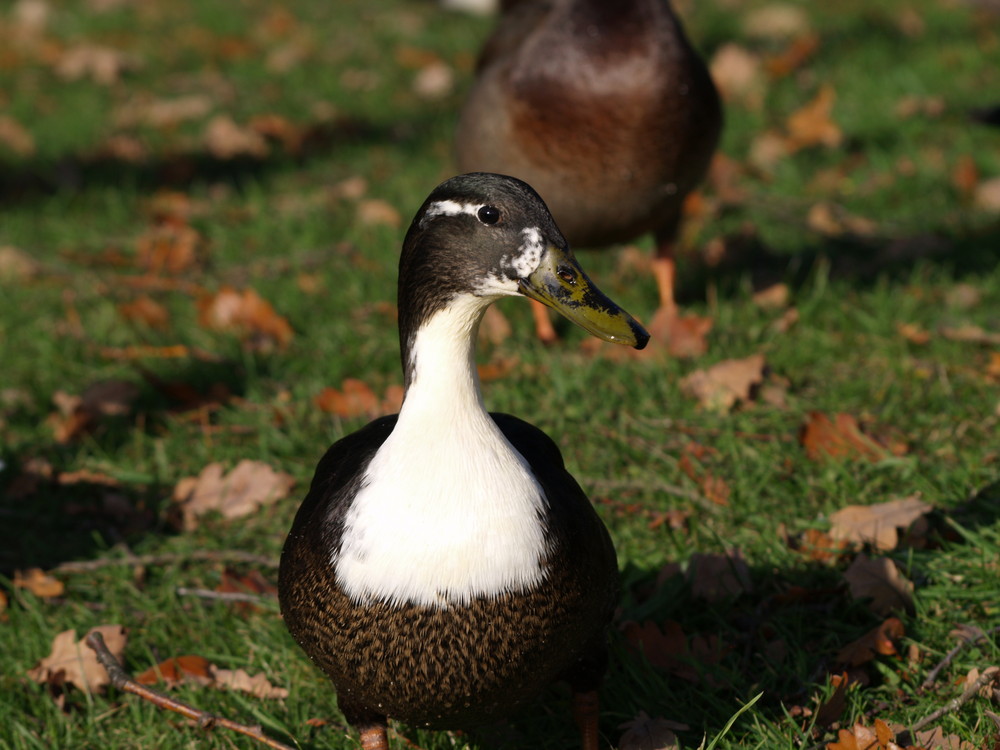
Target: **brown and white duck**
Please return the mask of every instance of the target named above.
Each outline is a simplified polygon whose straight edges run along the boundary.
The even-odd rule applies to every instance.
[[[676,316],[674,251],[684,200],[704,176],[721,134],[722,112],[717,91],[703,62],[688,40],[676,14],[666,0],[504,0],[498,24],[479,56],[476,78],[462,110],[456,133],[456,158],[461,171],[483,170],[509,174],[531,183],[545,201],[570,244],[575,247],[607,246],[653,232],[656,244],[653,268],[660,295],[659,317],[668,331]],[[544,308],[535,305],[536,328],[543,341],[556,337]]]
[[[511,415],[486,412],[474,360],[477,330],[487,306],[503,296],[524,296],[541,301],[605,340],[641,348],[649,338],[644,329],[589,282],[538,194],[522,181],[494,174],[469,174],[449,179],[433,191],[415,216],[404,241],[398,279],[399,332],[406,394],[399,414],[381,418],[335,443],[321,460],[283,549],[278,590],[285,623],[297,642],[334,683],[340,708],[367,750],[387,749],[386,728],[389,716],[420,727],[466,727],[496,720],[516,711],[552,681],[568,680],[585,750],[598,748],[596,691],[606,663],[606,632],[618,595],[618,571],[611,539],[584,492],[565,468],[557,445],[536,427]]]

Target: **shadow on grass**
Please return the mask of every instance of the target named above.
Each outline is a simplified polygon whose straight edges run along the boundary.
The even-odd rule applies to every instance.
[[[115,455],[136,439],[136,430],[154,436],[176,429],[169,421],[187,423],[193,431],[212,428],[229,399],[244,394],[246,386],[246,371],[231,361],[210,362],[193,359],[164,375],[147,370],[134,381],[139,390],[129,415],[96,418],[92,428],[64,444],[53,442],[13,448],[2,456],[8,467],[0,474],[0,574],[9,575],[15,569],[38,567],[49,569],[65,561],[91,558],[117,544],[133,545],[149,534],[174,534],[174,530],[162,521],[174,477],[149,476],[122,464],[105,470],[68,471],[64,468],[90,464],[82,455]],[[37,411],[27,409],[7,416],[11,424],[39,420]],[[266,358],[255,366],[256,373],[266,372]]]

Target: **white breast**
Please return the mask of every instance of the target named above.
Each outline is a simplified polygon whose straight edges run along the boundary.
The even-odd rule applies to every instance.
[[[545,507],[544,494],[523,457],[509,443],[483,407],[470,355],[456,352],[446,357],[450,336],[434,336],[452,331],[453,321],[441,320],[449,311],[441,311],[419,334],[414,353],[417,372],[394,430],[370,462],[362,486],[346,514],[340,551],[332,556],[338,582],[356,600],[379,598],[421,605],[443,607],[505,592],[528,590],[542,581],[546,546],[543,521]]]

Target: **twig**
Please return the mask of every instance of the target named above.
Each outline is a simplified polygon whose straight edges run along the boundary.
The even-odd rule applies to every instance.
[[[195,721],[201,729],[208,731],[218,726],[231,730],[252,738],[275,750],[295,750],[290,746],[277,741],[265,735],[259,725],[253,726],[243,724],[203,711],[136,682],[127,674],[121,665],[109,650],[99,632],[91,632],[84,641],[95,653],[98,660],[107,672],[112,685],[121,691],[131,693],[154,704],[159,708],[173,711]]]
[[[179,554],[151,555],[137,555],[129,554],[122,557],[107,558],[85,561],[71,561],[62,563],[53,568],[53,572],[72,573],[81,573],[94,571],[105,567],[119,565],[160,565],[178,562],[211,561],[216,562],[242,562],[266,567],[277,568],[279,563],[276,559],[238,550],[202,550]]]
[[[177,587],[176,592],[177,596],[191,596],[200,598],[232,602],[246,602],[256,604],[261,604],[275,601],[275,595],[262,595],[245,592],[224,592],[198,588]]]
[[[932,669],[920,687],[922,691],[927,689],[933,685],[941,671],[951,663],[960,651],[966,647],[974,644],[996,633],[1000,633],[1000,625],[988,631],[979,633],[978,635],[962,640],[946,654],[944,658]]]
[[[901,733],[897,741],[901,745],[907,745],[919,730],[942,717],[957,710],[978,694],[981,689],[998,678],[998,672],[994,670],[985,670],[978,679],[966,688],[960,696],[952,699],[942,706],[916,723],[905,732]]]

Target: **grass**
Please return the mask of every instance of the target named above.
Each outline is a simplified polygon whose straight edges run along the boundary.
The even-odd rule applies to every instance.
[[[354,747],[340,728],[331,690],[286,634],[273,604],[251,612],[176,595],[177,587],[216,587],[224,565],[187,560],[197,550],[245,550],[276,558],[298,501],[293,497],[240,521],[207,520],[194,532],[178,533],[164,521],[173,484],[213,461],[261,460],[295,476],[300,494],[325,446],[366,421],[321,413],[311,401],[322,388],[360,377],[378,392],[400,380],[395,327],[375,303],[392,301],[402,227],[359,222],[355,203],[331,187],[358,175],[407,222],[432,187],[451,174],[450,135],[476,48],[491,24],[413,2],[220,2],[50,3],[47,26],[35,42],[14,28],[15,8],[0,8],[0,107],[34,136],[33,153],[0,148],[0,246],[19,247],[42,265],[35,276],[0,280],[0,344],[3,372],[0,412],[0,572],[132,553],[174,555],[175,563],[61,575],[66,593],[50,600],[10,586],[0,636],[0,747],[228,747],[241,741],[202,732],[128,696],[67,693],[63,704],[26,677],[58,632],[115,622],[130,629],[125,666],[136,673],[167,657],[194,652],[223,667],[263,673],[292,694],[280,702],[184,684],[175,694],[206,709],[258,722],[275,735],[313,749]],[[708,354],[698,359],[613,363],[581,353],[582,332],[563,327],[564,343],[546,350],[533,339],[527,305],[502,303],[515,332],[483,356],[519,358],[511,374],[485,386],[488,406],[529,418],[556,438],[572,471],[592,494],[617,543],[624,579],[621,620],[678,621],[686,634],[717,638],[722,652],[697,683],[670,676],[632,653],[617,633],[601,728],[612,743],[639,712],[687,723],[682,747],[808,748],[836,737],[794,709],[827,698],[838,651],[882,620],[842,591],[842,563],[822,563],[791,549],[784,536],[827,527],[829,514],[849,504],[872,504],[918,492],[937,509],[929,546],[888,552],[916,587],[901,657],[881,657],[857,670],[866,678],[848,691],[842,726],[858,718],[913,724],[958,694],[952,683],[999,660],[995,638],[962,650],[933,691],[917,687],[951,646],[954,625],[994,626],[1000,606],[995,583],[1000,552],[1000,383],[988,367],[997,347],[947,339],[942,326],[1000,329],[1000,222],[953,179],[955,167],[969,158],[983,180],[1000,174],[997,132],[971,123],[966,114],[1000,89],[1000,39],[988,10],[937,0],[799,5],[820,37],[818,52],[790,75],[767,82],[759,105],[730,102],[722,151],[742,168],[742,199],[713,205],[696,229],[680,269],[684,307],[715,319]],[[187,194],[206,262],[181,278],[207,289],[253,286],[296,331],[289,347],[262,353],[200,325],[191,293],[152,291],[171,317],[162,331],[122,319],[118,306],[140,295],[127,281],[155,199],[166,189]],[[726,415],[703,410],[678,384],[690,371],[759,352],[787,385],[784,407],[757,401]],[[813,462],[796,439],[810,411],[849,413],[908,446],[903,456],[876,462]],[[763,130],[778,129],[826,83],[837,92],[833,117],[845,134],[841,147],[803,149],[763,173],[746,166],[753,143]],[[60,445],[48,421],[56,391],[78,394],[108,377],[139,383],[137,414],[102,421],[97,431]],[[220,113],[243,125],[256,115],[279,115],[313,135],[298,155],[275,145],[266,158],[220,159],[203,146],[205,124]],[[108,348],[174,344],[205,350],[215,359],[141,359],[160,378],[206,391],[221,383],[235,396],[203,422],[189,418],[136,372],[135,362],[101,355]],[[737,547],[750,566],[752,592],[705,604],[680,577],[653,585],[664,565]],[[708,57],[730,41],[763,56],[779,54],[787,42],[749,37],[744,22],[764,2],[684,4],[689,30]],[[582,263],[616,301],[641,317],[650,314],[656,294],[650,277],[609,253],[583,252]],[[504,734],[508,746],[573,746],[565,693],[555,688]],[[84,41],[123,50],[140,62],[111,84],[61,78],[53,66]],[[107,510],[100,485],[45,482],[28,497],[12,492],[20,470],[41,457],[57,472],[88,470],[114,478],[131,512]],[[125,104],[208,96],[208,111],[168,127],[121,123]],[[936,723],[980,748],[995,740],[985,700],[973,700]],[[876,223],[871,238],[818,233],[805,218],[821,200]],[[456,89],[439,100],[422,98],[411,88],[421,51],[430,51],[456,70]],[[750,299],[753,289],[776,279],[789,283],[800,321],[785,333]],[[707,502],[681,461],[691,442],[708,447],[702,467],[730,487],[728,506]],[[491,746],[497,739],[400,729],[423,749]],[[696,251],[716,240],[747,251],[732,265],[708,269]],[[937,115],[899,115],[903,97],[940,98]],[[109,154],[109,137],[132,137],[145,153],[137,162]],[[665,510],[692,513],[680,529],[649,522]],[[932,333],[924,346],[899,335],[902,322]],[[824,594],[780,605],[794,587]],[[729,719],[759,692],[764,695],[722,735]],[[301,56],[286,68],[274,62],[282,49]],[[955,296],[961,284],[978,292],[971,305]]]

